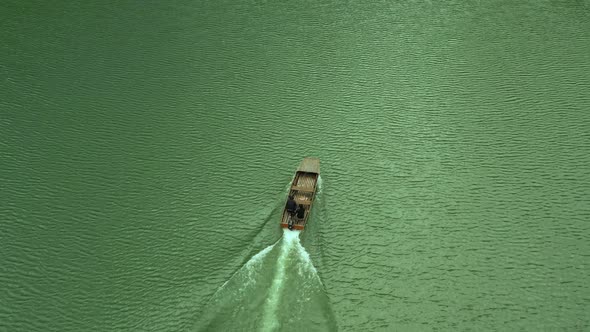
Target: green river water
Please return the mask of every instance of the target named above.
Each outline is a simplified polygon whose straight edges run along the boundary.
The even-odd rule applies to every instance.
[[[30,1],[4,0],[0,10],[0,331],[590,331],[590,2],[586,0],[312,1]],[[283,232],[278,225],[290,181],[301,159],[307,156],[320,157],[322,174],[317,198],[306,232]]]

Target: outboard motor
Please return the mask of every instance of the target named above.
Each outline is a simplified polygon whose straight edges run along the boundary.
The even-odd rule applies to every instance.
[[[289,223],[288,228],[289,230],[293,230],[293,224],[291,223]]]

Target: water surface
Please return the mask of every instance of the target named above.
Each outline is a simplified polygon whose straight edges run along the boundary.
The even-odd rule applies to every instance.
[[[0,213],[0,331],[194,331],[223,329],[381,331],[402,330],[589,330],[590,289],[588,285],[590,193],[590,3],[586,1],[393,1],[359,2],[342,1],[100,2],[45,3],[9,0],[0,5],[0,25],[3,30],[0,57]],[[301,158],[316,155],[322,162],[322,202],[315,207],[309,229],[296,238],[286,237],[277,226],[287,186]],[[298,278],[311,278],[307,288],[288,287]],[[243,272],[260,263],[249,280]],[[232,299],[227,294],[246,287]],[[262,260],[258,255],[274,244]],[[312,320],[301,318],[313,310]]]

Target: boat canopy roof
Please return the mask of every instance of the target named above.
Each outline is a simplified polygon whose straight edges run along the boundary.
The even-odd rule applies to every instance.
[[[310,157],[306,157],[301,162],[297,171],[300,172],[314,173],[319,174],[320,172],[320,162],[319,158]]]

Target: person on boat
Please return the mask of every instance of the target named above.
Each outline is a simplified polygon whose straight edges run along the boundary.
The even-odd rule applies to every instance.
[[[293,195],[289,195],[286,207],[287,213],[288,211],[290,215],[294,215],[296,211],[297,207],[297,204],[294,199]]]
[[[293,221],[293,217],[295,214],[297,208],[297,204],[294,199],[293,195],[288,195],[288,200],[286,204],[286,210],[288,214],[288,225],[290,230],[292,227]]]
[[[302,204],[300,204],[298,208],[296,214],[297,212],[297,217],[300,221],[301,220],[304,218],[305,214],[305,206]]]

